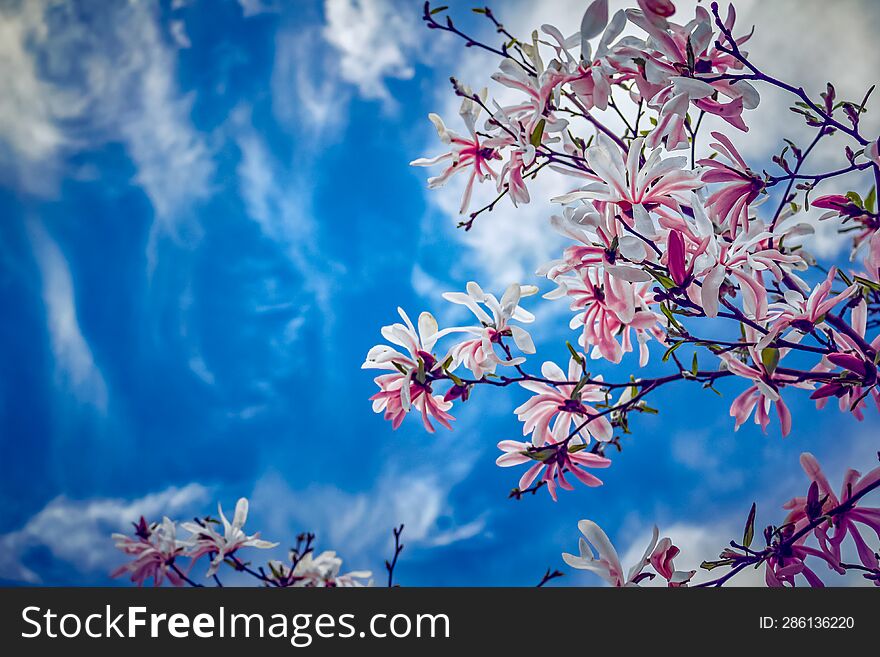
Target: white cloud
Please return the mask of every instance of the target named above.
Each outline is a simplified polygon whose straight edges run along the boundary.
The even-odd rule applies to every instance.
[[[273,0],[237,0],[243,11],[243,15],[245,18],[266,13],[273,13],[279,11],[279,7],[277,2]]]
[[[342,80],[332,52],[328,52],[319,35],[313,32],[304,31],[301,25],[296,24],[279,30],[275,39],[275,56],[271,79],[273,111],[280,124],[292,130],[310,146],[328,134],[331,128],[340,129],[344,126],[351,93]]]
[[[106,386],[89,346],[81,331],[77,317],[75,294],[72,277],[67,263],[59,247],[51,238],[41,224],[31,220],[27,227],[42,280],[42,294],[46,312],[47,329],[59,379],[81,402],[93,404],[99,410],[106,410],[107,400]]]
[[[113,532],[125,531],[142,515],[151,519],[160,518],[164,515],[174,516],[190,512],[207,497],[207,489],[195,483],[180,488],[173,487],[132,500],[105,498],[73,500],[62,495],[52,500],[20,529],[0,536],[0,577],[8,580],[49,584],[25,565],[28,552],[36,548],[47,548],[54,558],[66,563],[72,569],[81,573],[108,572],[122,560],[110,537]]]
[[[385,84],[385,78],[410,79],[414,74],[415,48],[423,43],[417,8],[413,3],[400,5],[387,0],[326,0],[324,5],[326,22],[323,32],[324,37],[338,52],[338,65],[342,78],[349,83],[355,85],[364,98],[382,100],[393,106],[391,96]]]
[[[301,531],[313,531],[317,533],[319,549],[336,549],[348,560],[377,560],[387,552],[392,527],[401,523],[405,525],[405,542],[410,548],[444,546],[479,535],[484,529],[486,521],[482,516],[458,523],[448,497],[463,475],[441,476],[436,473],[407,473],[385,472],[370,491],[348,492],[331,485],[315,484],[301,490],[294,490],[277,474],[268,474],[258,481],[252,496],[252,507],[266,519],[263,535],[279,540]]]
[[[169,228],[193,201],[207,195],[214,164],[204,140],[193,128],[190,118],[192,97],[180,94],[175,80],[176,52],[171,35],[165,34],[155,2],[110,4],[101,12],[85,15],[75,3],[52,0],[35,0],[2,10],[0,29],[0,79],[5,90],[0,105],[0,162],[15,175],[25,191],[51,193],[55,179],[64,170],[66,155],[111,141],[123,141],[137,168],[135,181],[145,189],[161,221]],[[181,30],[171,27],[179,40]]]
[[[0,8],[0,86],[5,91],[0,96],[0,169],[4,174],[13,176],[12,183],[29,192],[47,191],[48,185],[45,175],[38,175],[38,164],[54,165],[55,153],[69,141],[57,122],[69,117],[76,107],[68,107],[68,98],[58,93],[40,77],[35,60],[27,48],[32,34],[44,39],[47,29],[42,20],[41,6],[35,2],[21,3],[18,15],[13,17],[7,8]]]
[[[241,158],[237,170],[241,194],[249,216],[257,222],[266,236],[282,246],[291,261],[303,275],[303,288],[312,294],[329,319],[331,315],[330,300],[330,272],[341,273],[341,265],[328,259],[319,249],[318,230],[312,215],[311,200],[312,190],[310,181],[284,168],[273,158],[262,137],[252,128],[248,108],[241,107],[232,114],[232,135],[241,152]]]

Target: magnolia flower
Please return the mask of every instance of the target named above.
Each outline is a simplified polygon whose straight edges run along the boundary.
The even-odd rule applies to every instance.
[[[751,380],[753,384],[735,399],[730,408],[730,415],[736,419],[735,431],[754,413],[755,423],[759,425],[765,433],[770,420],[769,413],[771,405],[775,405],[780,422],[783,438],[790,433],[792,422],[791,413],[779,393],[783,386],[812,389],[812,384],[801,380],[796,376],[782,373],[777,370],[779,360],[785,355],[785,350],[767,349],[760,351],[753,345],[747,348],[753,364],[747,365],[730,352],[722,353],[721,357],[727,369],[737,376]],[[746,328],[746,337],[750,342],[756,338],[754,329]]]
[[[586,402],[606,402],[606,394],[601,385],[601,376],[594,380],[600,383],[587,383],[581,380],[583,369],[580,361],[570,358],[567,376],[555,363],[545,361],[541,370],[542,376],[555,384],[533,381],[522,381],[519,385],[535,394],[528,401],[518,407],[514,411],[523,425],[523,436],[531,433],[533,446],[539,447],[547,443],[559,443],[567,439],[575,424],[575,436],[581,444],[588,444],[591,436],[601,441],[611,441],[613,430],[607,418]]]
[[[868,309],[865,299],[861,299],[852,310],[850,321],[851,333],[862,340],[854,340],[850,334],[831,329],[834,339],[841,351],[825,354],[811,371],[815,373],[829,373],[838,368],[845,370],[841,375],[823,384],[810,395],[815,400],[818,409],[823,409],[831,397],[837,397],[840,411],[851,413],[859,421],[864,420],[863,409],[867,407],[865,400],[869,393],[880,410],[880,391],[877,387],[877,366],[871,353],[866,353],[863,345],[868,322]],[[880,334],[868,344],[875,355],[880,349]]]
[[[575,241],[575,245],[565,248],[562,259],[550,261],[537,270],[537,275],[545,275],[552,280],[563,274],[591,267],[602,266],[612,276],[631,282],[641,282],[653,280],[647,272],[631,263],[642,263],[648,256],[644,242],[627,231],[625,227],[630,225],[632,220],[624,215],[616,215],[614,204],[597,202],[576,207],[570,206],[565,207],[562,216],[553,215],[550,220],[551,226],[559,233]]]
[[[831,289],[838,272],[837,268],[832,266],[823,282],[814,288],[806,299],[800,291],[788,290],[784,293],[783,300],[770,305],[768,315],[771,322],[769,330],[758,342],[757,348],[762,349],[771,343],[784,331],[792,329],[802,335],[810,333],[823,324],[825,315],[841,302],[849,298],[858,291],[858,285],[854,284],[835,295],[831,296]]]
[[[454,369],[463,363],[478,379],[487,374],[494,374],[498,365],[515,366],[525,361],[524,357],[502,358],[497,354],[496,345],[501,344],[504,337],[510,336],[521,352],[529,354],[536,352],[530,335],[521,327],[511,324],[511,322],[532,323],[535,317],[518,305],[522,297],[536,294],[538,290],[536,286],[523,286],[512,283],[506,290],[500,301],[494,295],[485,293],[477,283],[469,282],[466,287],[467,293],[449,292],[443,294],[443,298],[453,303],[466,306],[480,322],[480,326],[447,328],[437,334],[437,338],[453,333],[466,333],[475,337],[455,345],[448,354],[452,359],[449,369]],[[491,315],[484,310],[481,305],[490,311]]]
[[[806,267],[802,256],[784,254],[777,248],[770,245],[773,234],[759,221],[752,222],[745,230],[739,230],[733,240],[717,234],[715,225],[710,221],[699,200],[694,195],[691,206],[694,214],[694,224],[686,224],[686,234],[694,244],[695,257],[693,268],[702,280],[700,288],[692,287],[688,291],[693,301],[701,304],[707,316],[713,317],[717,316],[722,287],[728,274],[738,283],[743,302],[743,310],[748,317],[758,320],[765,320],[768,310],[768,300],[762,272],[769,271],[777,280],[781,280],[794,269]]]
[[[764,189],[764,184],[760,177],[749,168],[742,157],[729,139],[722,133],[713,131],[711,135],[718,141],[709,145],[729,161],[730,165],[713,158],[702,159],[697,162],[703,168],[702,181],[709,184],[721,184],[720,188],[710,194],[705,203],[718,218],[722,225],[726,226],[731,236],[735,236],[739,230],[747,228],[749,207]]]
[[[824,587],[822,580],[805,562],[808,557],[817,557],[824,560],[831,566],[826,557],[821,551],[798,542],[790,547],[786,554],[774,553],[765,560],[765,581],[768,587],[795,586],[795,575],[802,575],[811,587]],[[790,530],[783,531],[783,538],[790,534]]]
[[[699,78],[719,75],[744,66],[737,58],[715,47],[716,41],[713,26],[713,18],[705,8],[697,6],[695,19],[683,26],[665,20],[669,7],[657,12],[654,8],[645,13],[629,9],[626,16],[650,35],[645,50],[638,53],[644,62],[644,81],[637,85],[650,106],[659,110],[658,122],[648,139],[648,145],[655,148],[664,137],[669,150],[688,145],[684,128],[687,109],[691,104],[701,110],[718,116],[740,130],[748,130],[741,117],[743,109],[753,109],[759,104],[759,95],[753,86],[744,80],[730,81],[721,79],[709,83]],[[736,18],[732,5],[724,26],[731,31]],[[748,35],[736,40],[740,45],[749,39]]]
[[[697,572],[693,570],[689,571],[677,571],[674,566],[673,560],[680,552],[679,548],[674,545],[669,537],[664,537],[657,544],[649,558],[649,562],[656,572],[662,577],[667,580],[669,587],[684,587]]]
[[[647,341],[652,337],[664,344],[665,334],[661,318],[647,307],[654,300],[649,284],[641,283],[633,284],[619,278],[611,277],[607,270],[600,274],[596,269],[578,271],[576,277],[559,281],[559,288],[547,294],[545,298],[556,298],[565,294],[571,298],[570,310],[579,311],[569,322],[572,329],[582,328],[579,344],[585,349],[592,344],[591,358],[603,358],[614,363],[619,363],[624,353],[632,351],[631,331],[635,331],[640,350],[640,365],[646,364],[649,356]]]
[[[362,369],[391,369],[391,373],[378,376],[374,380],[381,390],[372,397],[374,413],[384,412],[385,419],[392,421],[392,428],[396,430],[413,407],[421,413],[424,426],[430,432],[434,432],[432,417],[446,428],[451,429],[450,421],[454,419],[447,411],[452,407],[452,403],[433,393],[432,384],[434,374],[442,370],[442,361],[438,361],[431,352],[438,338],[438,325],[431,313],[423,312],[418,319],[418,332],[406,313],[399,307],[398,311],[405,324],[396,323],[382,328],[381,334],[390,342],[406,349],[406,355],[387,345],[377,345],[369,351]]]
[[[615,144],[600,134],[595,145],[586,150],[586,158],[591,168],[601,180],[592,182],[576,191],[550,200],[565,204],[578,200],[589,199],[615,203],[628,213],[636,205],[660,211],[663,207],[679,213],[681,204],[688,202],[692,191],[702,186],[699,172],[687,169],[687,157],[675,157],[662,159],[660,149],[653,150],[644,163],[640,165],[640,156],[644,142],[643,138],[634,139],[625,155]]]
[[[558,62],[554,61],[545,69],[534,75],[513,59],[505,58],[499,66],[500,70],[492,75],[492,79],[506,87],[522,92],[526,98],[519,103],[501,108],[502,114],[521,123],[527,136],[533,135],[540,121],[544,121],[544,130],[562,129],[568,123],[557,117],[553,113],[548,111],[548,106],[558,93],[559,88],[565,83],[579,76],[568,71]]]
[[[252,535],[246,535],[243,530],[243,526],[247,518],[248,512],[248,499],[240,498],[236,505],[233,519],[231,524],[223,513],[222,507],[218,503],[218,511],[223,527],[223,534],[218,533],[211,522],[204,523],[186,522],[180,525],[192,534],[185,542],[188,547],[187,556],[191,557],[194,562],[204,555],[210,555],[211,563],[207,573],[208,578],[213,576],[226,558],[234,554],[241,547],[251,547],[266,549],[275,547],[279,544],[261,540],[259,531]]]
[[[530,144],[525,147],[514,149],[510,152],[509,158],[502,168],[497,181],[497,188],[499,192],[506,188],[513,204],[517,207],[519,203],[526,204],[530,203],[530,197],[523,175],[535,161],[535,147]]]
[[[863,476],[854,469],[847,470],[842,483],[839,496],[835,493],[816,458],[806,451],[800,458],[801,467],[817,488],[816,493],[794,498],[783,506],[790,511],[785,524],[791,524],[794,532],[808,525],[815,518],[844,503],[880,479],[880,466]],[[839,565],[841,561],[841,544],[846,536],[850,536],[855,545],[862,564],[867,568],[875,569],[880,567],[877,556],[861,533],[860,525],[872,531],[880,541],[880,509],[854,505],[834,515],[828,524],[823,523],[816,528],[815,534],[824,556],[832,568],[841,572]],[[879,586],[880,581],[874,581]]]
[[[580,520],[577,527],[583,535],[579,540],[579,555],[575,556],[569,553],[562,553],[562,559],[571,567],[596,573],[613,587],[624,587],[637,586],[643,579],[653,577],[652,574],[642,572],[647,565],[658,541],[659,531],[657,527],[653,528],[652,538],[641,560],[631,567],[629,572],[625,575],[616,550],[604,532],[595,522],[588,520]]]
[[[587,471],[586,468],[605,468],[610,466],[611,460],[584,450],[584,443],[574,444],[568,441],[557,444],[549,443],[541,447],[536,447],[529,443],[510,440],[505,440],[498,443],[498,448],[506,452],[496,459],[496,464],[502,467],[509,467],[528,463],[532,464],[518,481],[518,489],[522,491],[528,488],[542,472],[541,481],[545,484],[552,499],[557,502],[557,486],[566,490],[573,490],[573,486],[565,478],[565,473],[570,473],[587,486],[594,487],[602,485],[602,481]]]
[[[280,581],[290,583],[295,587],[319,588],[328,587],[338,587],[342,588],[372,586],[371,571],[354,571],[340,575],[342,559],[338,557],[335,551],[325,551],[316,556],[311,550],[296,559],[296,564],[291,574],[290,566],[277,561],[270,561],[270,567],[272,571]],[[365,583],[359,580],[370,580]],[[294,561],[294,554],[290,557]]]
[[[675,13],[675,5],[669,0],[638,0],[638,4],[647,18],[652,21],[655,25],[662,26],[666,26],[666,19]]]
[[[131,581],[142,587],[147,579],[152,578],[154,586],[160,586],[166,577],[174,586],[182,586],[185,582],[173,567],[175,558],[182,555],[186,544],[176,539],[176,528],[174,522],[165,516],[161,524],[148,526],[145,519],[141,517],[140,521],[136,526],[135,537],[116,533],[112,535],[116,548],[134,559],[111,572],[111,577],[115,578],[129,573]]]
[[[428,187],[432,189],[443,186],[454,174],[464,171],[469,171],[468,179],[459,212],[463,215],[469,207],[474,181],[483,181],[489,178],[497,178],[498,174],[491,168],[489,161],[501,159],[497,149],[511,142],[509,138],[499,137],[482,140],[477,133],[476,122],[481,110],[480,105],[467,96],[462,102],[460,113],[471,136],[465,137],[447,129],[441,118],[432,112],[428,117],[435,127],[442,142],[451,145],[451,151],[432,158],[421,158],[410,162],[411,166],[431,166],[447,161],[451,162],[440,175],[428,179]],[[480,96],[485,99],[485,89]],[[472,95],[470,90],[466,90],[467,95]]]

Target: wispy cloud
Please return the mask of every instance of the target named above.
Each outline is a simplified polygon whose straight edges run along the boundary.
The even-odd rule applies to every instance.
[[[449,499],[451,491],[461,480],[460,476],[442,476],[436,472],[402,473],[387,471],[379,477],[371,489],[360,492],[349,492],[330,484],[316,484],[295,491],[279,475],[270,473],[257,482],[252,498],[252,508],[264,518],[265,536],[286,537],[302,531],[315,531],[318,536],[319,547],[335,549],[348,559],[376,560],[387,551],[392,527],[405,523],[406,543],[413,548],[427,548],[447,545],[474,537],[484,530],[487,520],[482,516],[459,521]]]
[[[190,116],[193,97],[180,92],[176,80],[177,62],[175,37],[180,43],[180,26],[173,22],[168,32],[160,20],[158,6],[153,2],[111,4],[98,13],[86,13],[77,3],[34,0],[3,9],[0,25],[0,76],[5,90],[0,105],[0,156],[4,171],[12,171],[25,191],[50,193],[53,180],[68,167],[65,156],[113,141],[123,141],[136,167],[135,182],[144,189],[164,227],[172,227],[193,201],[209,195],[214,162],[203,137],[193,128]]]
[[[278,243],[303,277],[303,288],[313,296],[328,318],[332,316],[329,303],[331,273],[340,273],[341,265],[330,260],[320,250],[318,230],[313,214],[312,189],[314,182],[302,177],[301,173],[282,166],[269,150],[263,138],[252,126],[249,108],[242,106],[233,113],[231,128],[233,138],[242,155],[237,168],[240,193],[249,216],[259,224],[266,237]]]
[[[348,86],[341,80],[332,50],[327,47],[318,33],[304,30],[301,24],[290,24],[278,30],[275,39],[275,56],[271,79],[273,112],[280,125],[301,139],[300,147],[311,147],[332,135],[331,130],[341,131],[345,127],[349,102],[352,94]]]
[[[413,62],[419,56],[415,47],[423,43],[420,33],[419,17],[412,4],[398,4],[388,0],[326,0],[324,5],[326,18],[322,36],[337,50],[339,70],[343,79],[356,87],[364,98],[381,100],[393,108],[394,102],[385,83],[385,78],[410,79],[414,74]]]
[[[109,573],[113,566],[122,560],[110,538],[112,532],[126,531],[142,515],[150,519],[160,518],[164,515],[175,516],[198,511],[197,506],[205,501],[208,490],[199,484],[190,484],[183,487],[172,487],[134,499],[97,498],[82,500],[75,500],[60,496],[52,500],[20,529],[0,536],[0,578],[16,581],[52,584],[43,580],[26,565],[28,553],[37,549],[48,550],[52,557],[77,573],[95,575],[101,571]]]
[[[56,367],[56,373],[62,386],[67,387],[81,402],[91,404],[102,411],[107,409],[107,391],[105,383],[88,343],[82,333],[78,321],[74,288],[70,270],[61,250],[38,221],[33,220],[28,223],[28,231],[42,280],[42,292],[46,313],[46,323]]]

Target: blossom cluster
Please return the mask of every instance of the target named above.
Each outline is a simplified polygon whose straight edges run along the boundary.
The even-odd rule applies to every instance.
[[[219,520],[210,517],[179,523],[165,517],[159,522],[148,522],[143,516],[134,526],[133,535],[113,534],[114,546],[131,559],[111,573],[113,577],[127,576],[134,583],[141,587],[150,579],[155,587],[166,581],[175,586],[204,586],[192,578],[192,569],[204,559],[208,562],[204,576],[220,586],[218,572],[224,564],[236,571],[246,573],[266,586],[281,587],[358,587],[372,584],[370,571],[341,572],[342,561],[332,550],[316,554],[312,545],[315,536],[307,533],[298,537],[296,546],[290,550],[288,561],[269,560],[267,565],[256,570],[239,558],[240,551],[247,548],[268,549],[277,547],[280,543],[261,540],[259,532],[249,535],[244,530],[249,508],[248,499],[242,498],[237,502],[231,522],[218,504]],[[178,528],[189,534],[178,539]]]
[[[425,6],[424,19],[430,29],[451,33],[498,56],[498,70],[491,76],[505,102],[453,80],[466,132],[454,132],[440,116],[429,115],[446,152],[411,164],[445,167],[427,183],[437,188],[455,176],[466,176],[461,226],[467,230],[506,196],[515,207],[532,202],[531,181],[540,176],[563,176],[570,191],[551,199],[559,208],[548,224],[568,242],[558,256],[535,271],[549,289],[543,298],[566,304],[575,347],[569,342],[570,363],[543,362],[538,373],[526,361],[537,349],[525,327],[535,317],[518,304],[539,290],[536,284],[512,283],[499,299],[472,282],[465,293],[446,293],[445,300],[465,306],[477,317],[474,325],[440,328],[432,314],[422,312],[415,326],[401,309],[403,322],[382,328],[383,337],[398,348],[380,344],[369,351],[364,367],[381,370],[372,406],[397,428],[412,409],[419,413],[427,430],[451,426],[455,405],[467,402],[475,387],[518,385],[529,395],[514,411],[526,440],[501,440],[499,466],[527,466],[514,493],[545,486],[552,497],[573,486],[566,474],[590,487],[602,483],[590,470],[611,465],[605,453],[617,430],[627,431],[629,413],[650,410],[644,398],[659,386],[687,380],[709,388],[726,378],[735,394],[729,408],[735,430],[750,420],[766,432],[776,416],[782,436],[789,434],[795,421],[785,399],[801,390],[821,409],[835,399],[840,410],[862,420],[870,402],[880,407],[877,373],[880,344],[880,217],[875,206],[880,170],[877,139],[861,134],[860,117],[868,103],[841,100],[830,83],[818,99],[765,73],[752,62],[746,49],[751,33],[738,29],[735,9],[698,5],[693,16],[679,21],[670,0],[640,0],[639,7],[609,15],[607,0],[592,0],[574,35],[545,24],[526,41],[510,34],[489,9],[479,9],[507,40],[499,48],[462,32],[443,7]],[[759,112],[761,85],[794,94],[792,109],[816,132],[809,147],[789,143],[773,161],[779,172],[771,173],[747,161],[733,142]],[[855,234],[851,265],[823,269],[806,247],[816,224],[805,215],[810,205],[825,210],[822,219],[839,219],[842,231]],[[592,361],[622,364],[629,354],[639,353],[631,369],[642,368],[660,350],[672,373],[652,379],[631,374],[611,382],[589,372]],[[845,167],[811,175],[802,170],[816,144],[835,133],[850,141],[841,154]],[[840,175],[862,172],[873,177],[873,187],[845,194],[817,194],[816,187]],[[700,127],[708,115],[721,127],[711,132],[711,157],[695,156]],[[474,187],[489,183],[498,197],[487,206],[471,211]],[[613,112],[618,129],[610,128],[606,118]]]
[[[709,572],[719,567],[729,569],[723,576],[701,582],[698,586],[722,586],[748,567],[763,567],[765,583],[771,587],[796,586],[799,576],[811,587],[824,587],[824,582],[814,569],[819,568],[842,575],[849,571],[858,572],[866,580],[880,587],[880,557],[878,551],[880,544],[880,508],[863,505],[862,500],[867,494],[880,488],[880,466],[863,475],[851,468],[844,476],[839,496],[833,490],[815,457],[809,453],[802,453],[800,462],[811,483],[806,495],[794,498],[784,505],[789,514],[780,526],[769,526],[763,531],[766,547],[760,550],[752,547],[755,531],[755,505],[746,522],[742,542],[731,541],[730,546],[721,552],[719,560],[702,562],[701,567]],[[615,549],[602,529],[594,521],[582,520],[577,525],[583,536],[579,541],[579,555],[563,553],[563,560],[572,568],[594,572],[614,587],[635,586],[659,576],[671,587],[690,585],[697,571],[677,571],[672,560],[681,553],[668,537],[658,541],[659,532],[656,526],[642,558],[625,573]],[[845,563],[843,556],[843,548],[848,537],[860,563]]]

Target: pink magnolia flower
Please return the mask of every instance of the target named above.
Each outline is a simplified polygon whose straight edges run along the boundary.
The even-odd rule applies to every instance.
[[[768,587],[782,587],[786,586],[795,587],[795,575],[802,575],[811,587],[822,588],[824,584],[819,576],[806,563],[807,557],[816,557],[822,559],[831,566],[825,554],[818,549],[804,545],[802,541],[798,541],[787,550],[785,554],[777,553],[772,554],[765,562],[765,581]],[[783,532],[783,537],[791,534],[790,530]]]
[[[461,172],[468,172],[468,179],[459,212],[464,215],[470,204],[474,182],[498,177],[498,173],[494,171],[490,165],[490,161],[501,159],[498,149],[512,141],[506,137],[499,137],[482,140],[477,133],[476,122],[481,110],[481,106],[469,98],[463,98],[460,113],[470,133],[467,138],[447,129],[441,118],[432,112],[428,117],[434,125],[442,142],[451,145],[451,151],[432,158],[420,158],[411,162],[411,166],[431,166],[447,161],[451,162],[439,176],[428,178],[428,187],[432,189],[443,186],[454,174]],[[485,97],[485,90],[481,96]]]
[[[569,86],[587,110],[595,108],[602,110],[607,108],[615,75],[619,69],[615,61],[615,48],[611,44],[622,32],[626,24],[626,15],[622,10],[615,13],[610,22],[608,20],[608,9],[606,0],[597,0],[588,7],[582,19],[580,33],[581,56],[572,62],[571,68],[576,69],[574,79],[569,81]],[[603,33],[594,54],[589,41],[601,33]]]
[[[785,350],[758,351],[753,345],[747,348],[752,362],[751,366],[742,362],[731,351],[720,355],[728,370],[737,376],[751,380],[754,383],[735,399],[730,408],[730,415],[736,419],[735,431],[754,413],[755,423],[759,425],[765,433],[770,420],[769,409],[774,404],[780,421],[783,438],[789,434],[792,426],[792,416],[780,394],[780,390],[785,387],[812,388],[812,384],[800,380],[795,376],[782,373],[777,370],[778,362],[785,354]],[[746,328],[746,338],[753,342],[756,336],[754,329]]]
[[[652,538],[642,558],[625,574],[616,550],[604,531],[594,522],[589,520],[580,520],[577,527],[583,535],[579,540],[579,554],[562,553],[562,558],[570,567],[593,572],[598,575],[613,587],[628,587],[637,586],[643,580],[654,575],[642,572],[648,564],[657,544],[659,531],[655,525]]]
[[[486,374],[494,374],[498,365],[514,366],[526,361],[523,357],[508,358],[499,356],[496,347],[506,337],[511,336],[522,353],[535,353],[534,343],[526,330],[510,322],[532,323],[535,317],[518,305],[522,297],[537,294],[537,287],[512,284],[506,290],[500,301],[493,295],[485,293],[476,282],[468,282],[465,293],[444,292],[443,298],[453,303],[466,306],[480,322],[480,326],[447,328],[437,334],[436,338],[453,333],[466,333],[475,337],[457,344],[448,352],[452,359],[449,369],[454,369],[461,364],[471,370],[476,378],[481,378]],[[491,315],[480,306],[486,306]]]
[[[557,502],[557,486],[565,490],[573,490],[573,486],[565,478],[566,471],[591,488],[602,485],[602,481],[587,471],[586,468],[605,468],[610,466],[611,460],[584,450],[585,445],[566,442],[556,444],[548,443],[541,447],[537,447],[527,442],[505,440],[498,443],[498,448],[506,452],[496,459],[496,464],[502,467],[509,467],[528,463],[532,464],[521,477],[518,483],[519,490],[525,490],[543,473],[541,480],[545,484],[552,499]]]
[[[507,87],[523,92],[526,98],[520,103],[502,108],[503,114],[521,122],[527,135],[531,137],[538,124],[542,120],[551,125],[563,121],[547,110],[548,106],[561,85],[573,79],[573,75],[554,62],[537,77],[527,71],[517,62],[509,58],[503,60],[499,67],[500,71],[493,74],[492,79]]]
[[[849,298],[858,291],[858,285],[854,284],[835,295],[831,295],[832,287],[838,271],[836,267],[832,266],[823,282],[814,288],[806,299],[800,291],[787,290],[782,301],[769,305],[768,318],[771,322],[768,332],[758,341],[757,348],[762,349],[776,339],[785,331],[791,329],[802,335],[811,333],[817,326],[823,326],[825,315],[841,302]],[[798,341],[798,336],[786,336]]]
[[[748,130],[741,116],[743,109],[752,109],[759,104],[759,96],[754,87],[744,80],[735,81],[717,80],[711,83],[700,79],[742,68],[742,63],[731,55],[716,48],[713,18],[704,7],[697,6],[695,19],[685,25],[671,23],[651,12],[642,13],[634,10],[627,11],[628,19],[650,34],[646,50],[640,55],[645,61],[644,69],[645,85],[640,85],[640,90],[649,94],[645,98],[651,107],[659,109],[658,125],[649,137],[649,145],[656,147],[664,137],[669,150],[688,144],[684,132],[684,121],[688,106],[692,104],[699,109],[718,116],[740,130]],[[735,12],[731,6],[724,26],[732,31],[735,20]],[[751,34],[736,40],[740,45],[748,40]]]
[[[696,573],[696,571],[677,571],[674,566],[673,559],[679,555],[680,551],[672,542],[670,538],[665,537],[659,541],[649,557],[649,562],[656,572],[667,581],[670,587],[680,587],[685,586]]]
[[[699,172],[687,169],[687,157],[674,157],[662,159],[660,149],[653,150],[641,166],[640,157],[644,142],[643,138],[634,139],[626,155],[619,148],[600,134],[595,145],[587,149],[586,158],[591,168],[600,179],[596,182],[591,182],[580,189],[553,199],[551,201],[566,204],[578,200],[587,199],[614,203],[627,213],[635,206],[643,206],[647,209],[661,212],[665,208],[679,214],[681,204],[689,202],[692,191],[703,186]]]
[[[513,149],[510,153],[509,158],[502,168],[497,181],[497,189],[499,193],[506,188],[513,204],[517,206],[521,203],[527,205],[530,201],[530,196],[523,175],[535,161],[535,147],[530,144],[524,147]]]
[[[817,408],[823,409],[831,397],[838,397],[840,412],[849,412],[860,421],[864,420],[863,410],[867,405],[865,401],[867,387],[876,405],[880,410],[880,392],[877,388],[877,367],[871,355],[865,352],[861,343],[852,339],[849,335],[832,330],[835,340],[845,351],[827,354],[820,361],[811,371],[816,372],[831,372],[839,367],[846,370],[845,375],[822,385],[812,393],[811,398],[815,400]],[[855,334],[864,339],[867,326],[868,312],[866,300],[862,299],[851,311],[850,326]],[[875,354],[880,348],[880,334],[870,344]]]
[[[435,432],[431,418],[450,430],[450,421],[454,419],[447,411],[452,407],[452,402],[444,400],[442,396],[433,394],[432,385],[434,374],[441,370],[442,360],[437,360],[431,352],[439,334],[437,322],[430,313],[423,312],[418,319],[418,332],[404,311],[398,307],[398,312],[406,324],[397,323],[382,328],[382,335],[390,342],[406,349],[406,354],[386,345],[377,345],[369,351],[362,368],[391,370],[389,374],[380,375],[373,380],[381,390],[372,397],[374,413],[384,413],[385,420],[391,420],[393,429],[397,429],[407,414],[414,408],[421,413],[423,424],[428,432]]]
[[[543,364],[541,371],[544,378],[556,385],[534,381],[524,381],[519,384],[535,395],[514,410],[523,425],[523,435],[532,434],[532,442],[535,447],[540,447],[546,443],[559,443],[565,441],[572,431],[572,424],[575,424],[577,442],[588,444],[591,436],[601,441],[611,440],[613,431],[609,420],[586,402],[606,402],[606,395],[600,383],[581,383],[583,369],[579,362],[571,357],[567,375],[554,363],[548,361]],[[600,376],[595,381],[602,381]]]
[[[579,344],[585,349],[592,344],[591,358],[603,358],[618,364],[625,353],[633,350],[631,333],[635,332],[640,351],[640,365],[646,364],[649,357],[647,342],[651,337],[665,344],[664,320],[648,307],[654,300],[649,283],[633,284],[619,278],[611,277],[607,269],[601,273],[595,269],[577,271],[576,277],[559,281],[560,288],[544,296],[551,299],[565,294],[571,298],[570,310],[579,311],[569,322],[572,329],[582,328]]]
[[[749,317],[758,320],[764,320],[768,312],[768,300],[763,275],[764,271],[771,273],[777,280],[781,280],[795,269],[807,267],[801,255],[784,254],[775,246],[769,244],[774,234],[768,231],[762,222],[756,221],[750,223],[746,230],[740,230],[733,239],[717,234],[716,227],[708,218],[699,201],[695,199],[691,206],[694,213],[695,223],[687,229],[692,232],[691,241],[697,241],[699,253],[695,266],[702,283],[699,292],[695,286],[689,290],[693,300],[702,304],[708,317],[717,316],[722,287],[727,276],[732,277],[739,286],[744,313]]]
[[[624,215],[615,215],[616,205],[598,202],[565,207],[562,216],[554,215],[550,221],[552,227],[561,234],[573,240],[575,244],[566,248],[561,259],[550,261],[537,270],[537,274],[555,280],[558,276],[578,270],[601,266],[613,277],[632,282],[643,282],[652,280],[651,276],[636,265],[649,257],[643,241],[628,232],[624,226],[631,224],[632,219]]]
[[[783,506],[790,511],[785,523],[792,525],[795,532],[810,524],[812,518],[817,517],[846,502],[880,480],[880,466],[863,475],[853,469],[847,470],[842,483],[839,496],[835,493],[816,458],[806,451],[800,458],[801,465],[810,480],[815,483],[819,496],[811,500],[810,495],[794,498]],[[860,526],[872,531],[880,541],[880,508],[870,508],[857,504],[837,514],[814,530],[822,551],[821,555],[833,569],[843,572],[839,565],[841,561],[841,545],[846,536],[850,536],[856,547],[860,560],[865,567],[875,569],[880,565],[875,551],[871,549],[861,532]],[[810,504],[815,505],[815,509],[810,509]]]
[[[703,167],[702,182],[709,184],[718,184],[722,186],[711,193],[705,203],[718,218],[722,225],[726,226],[731,236],[735,236],[739,230],[746,229],[748,222],[748,210],[750,205],[764,189],[764,184],[760,177],[750,169],[730,140],[721,132],[710,133],[717,141],[709,145],[730,162],[730,165],[717,159],[708,158],[699,160],[698,164]]]
[[[666,19],[675,14],[675,5],[669,0],[638,0],[638,5],[646,16],[656,24],[663,25]]]
[[[166,577],[174,586],[182,586],[184,581],[173,568],[174,560],[184,552],[185,544],[177,540],[175,523],[165,516],[161,524],[149,526],[142,516],[136,527],[135,537],[116,533],[111,536],[115,542],[115,547],[134,559],[111,572],[111,576],[115,578],[125,574],[130,576],[131,581],[142,587],[146,580],[152,578],[154,586],[160,586]]]
[[[232,555],[239,549],[245,547],[252,547],[262,549],[275,548],[279,544],[261,540],[259,531],[251,536],[244,533],[243,526],[248,516],[248,499],[240,498],[236,505],[233,519],[230,523],[223,512],[222,508],[218,503],[218,511],[222,524],[223,530],[222,534],[215,530],[213,523],[207,522],[203,524],[192,522],[185,522],[180,525],[192,534],[185,542],[188,548],[187,554],[194,562],[206,555],[211,556],[211,563],[207,573],[207,577],[213,576],[226,558]]]
[[[863,212],[849,197],[839,194],[831,194],[818,197],[811,201],[811,206],[823,209],[833,210],[842,215],[847,215],[854,216]]]

